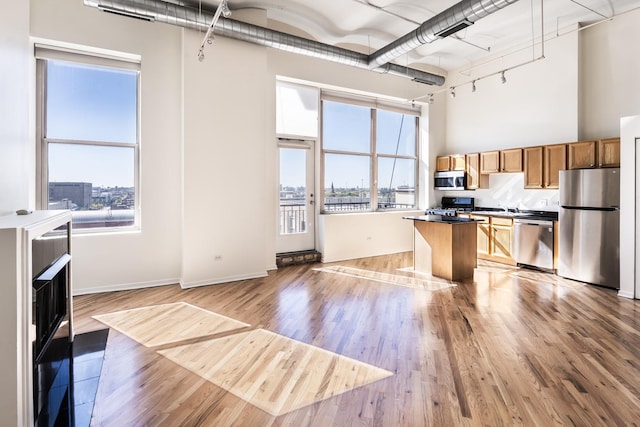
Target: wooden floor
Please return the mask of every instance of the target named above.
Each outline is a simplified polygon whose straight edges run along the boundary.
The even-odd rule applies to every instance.
[[[562,425],[593,426],[640,425],[640,302],[616,297],[616,292],[527,270],[480,261],[472,283],[453,283],[412,274],[410,253],[327,264],[291,266],[272,272],[265,278],[185,290],[175,286],[74,297],[76,334],[105,327],[91,316],[155,305],[183,302],[249,325],[245,330],[261,329],[389,371],[392,375],[276,417],[162,355],[168,346],[148,347],[111,328],[91,424],[97,426],[503,426],[510,425],[539,426]]]

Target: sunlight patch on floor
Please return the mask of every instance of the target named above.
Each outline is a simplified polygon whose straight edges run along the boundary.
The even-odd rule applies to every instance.
[[[221,387],[242,399],[274,416],[286,413],[393,375],[391,372],[261,329],[257,329],[220,338],[163,350],[159,353],[181,366]]]
[[[144,307],[93,316],[93,318],[126,335],[146,346],[151,347],[184,341],[190,339],[208,336],[247,327],[248,324],[208,311],[184,302],[175,303]]]
[[[350,277],[365,279],[393,285],[397,285],[417,289],[421,289],[431,291],[436,291],[451,288],[457,286],[455,283],[434,279],[424,279],[374,271],[344,266],[330,266],[326,267],[315,268],[312,270],[321,272],[342,275]]]

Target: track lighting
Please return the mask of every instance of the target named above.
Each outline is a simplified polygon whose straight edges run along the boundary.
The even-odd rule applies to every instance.
[[[206,44],[212,45],[214,41],[214,28],[217,22],[221,15],[226,18],[230,16],[231,12],[228,7],[227,0],[221,0],[218,6],[211,22],[208,28],[200,47],[198,54],[198,59],[201,63],[204,59],[204,48]]]
[[[472,92],[476,92],[476,86],[475,82],[477,81],[473,80],[472,83]]]
[[[450,90],[450,96],[453,100],[454,99],[456,95],[455,92],[455,87],[451,87]]]
[[[221,15],[222,13],[223,17],[228,18],[231,14],[231,12],[229,8],[226,0],[223,0],[221,4]]]
[[[505,71],[502,71],[501,73],[501,77],[500,79],[502,84],[505,84],[506,82]]]

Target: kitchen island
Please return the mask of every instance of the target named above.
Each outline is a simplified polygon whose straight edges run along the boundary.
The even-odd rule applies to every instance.
[[[403,219],[412,220],[414,224],[414,270],[420,272],[454,281],[460,281],[473,278],[474,270],[477,264],[477,220],[470,218],[453,217],[434,215],[402,217]]]

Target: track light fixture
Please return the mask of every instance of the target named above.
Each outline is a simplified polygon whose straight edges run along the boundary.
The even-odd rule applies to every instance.
[[[228,7],[227,0],[221,0],[218,6],[211,22],[204,37],[198,52],[198,59],[201,63],[204,59],[204,50],[205,44],[213,45],[214,39],[214,28],[221,15],[226,18],[230,16],[231,12]]]
[[[477,81],[473,80],[472,83],[472,92],[476,92],[476,86],[475,82]]]
[[[450,96],[453,100],[454,99],[456,95],[455,91],[455,87],[451,87],[450,90]]]
[[[506,82],[505,72],[504,69],[501,73],[501,77],[500,79],[502,84],[505,84]]]

